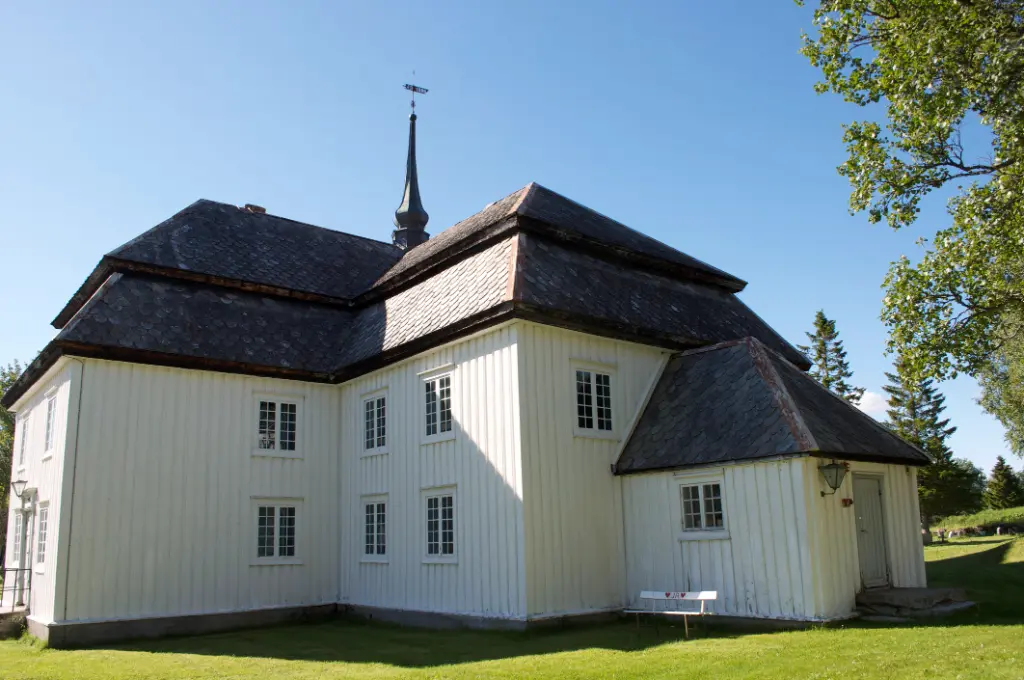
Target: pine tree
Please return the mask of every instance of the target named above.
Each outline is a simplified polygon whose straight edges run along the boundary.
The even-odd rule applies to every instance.
[[[890,383],[883,387],[888,396],[887,424],[892,431],[929,454],[933,460],[932,464],[921,469],[918,476],[918,487],[922,518],[926,525],[938,517],[976,511],[981,508],[985,474],[968,460],[955,458],[945,442],[956,430],[943,415],[945,397],[935,388],[931,379],[922,379],[902,357],[897,357],[895,371],[885,373]]]
[[[993,469],[985,491],[984,498],[986,507],[992,509],[1012,508],[1024,505],[1024,491],[1021,487],[1020,479],[1003,457],[999,456]]]
[[[853,405],[858,405],[864,392],[863,388],[852,387],[848,381],[852,376],[843,342],[838,337],[835,321],[827,318],[821,309],[816,314],[814,324],[814,332],[806,334],[811,343],[807,346],[799,346],[799,349],[810,357],[813,363],[810,373],[815,379],[828,389]]]

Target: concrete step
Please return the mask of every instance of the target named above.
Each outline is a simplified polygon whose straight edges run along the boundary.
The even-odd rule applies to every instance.
[[[894,617],[898,618],[913,617],[945,616],[975,605],[966,599],[966,594],[962,589],[954,588],[889,588],[883,589],[866,590],[856,596],[857,610],[867,616]]]

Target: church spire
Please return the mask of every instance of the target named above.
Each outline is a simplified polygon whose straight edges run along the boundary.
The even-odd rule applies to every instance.
[[[406,181],[403,199],[395,214],[394,223],[397,227],[392,236],[394,244],[405,250],[412,248],[428,240],[429,235],[425,230],[429,217],[422,204],[419,191],[416,160],[416,131],[415,94],[428,92],[425,88],[406,84],[405,88],[413,92],[412,112],[409,118],[410,122]]]

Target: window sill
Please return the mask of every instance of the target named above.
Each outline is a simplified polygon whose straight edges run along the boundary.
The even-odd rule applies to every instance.
[[[421,441],[421,445],[427,445],[450,441],[455,439],[455,432],[453,430],[440,435],[435,435],[425,438]]]
[[[389,559],[385,556],[376,557],[378,556],[365,556],[360,559],[360,563],[365,564],[382,564],[384,565],[389,564]]]
[[[46,567],[37,565],[33,569],[34,573],[37,574],[44,574],[45,572],[45,568]]]
[[[594,429],[586,429],[574,428],[573,436],[576,438],[584,438],[619,441],[619,436],[614,430],[610,431],[605,431]]]
[[[303,566],[304,564],[303,560],[296,558],[259,558],[251,561],[249,567],[275,566]]]
[[[284,451],[265,449],[259,449],[257,448],[252,450],[252,457],[278,458],[293,459],[302,459],[304,455],[299,451]]]
[[[386,446],[381,448],[369,449],[365,449],[360,453],[360,458],[369,458],[382,455],[386,455],[390,452]]]
[[[50,460],[53,458],[53,454],[52,449],[51,451],[47,452],[40,458],[40,462],[45,462]]]
[[[457,557],[451,556],[444,557],[423,557],[422,563],[426,565],[457,565],[458,561]]]
[[[730,534],[728,530],[692,530],[679,532],[678,541],[722,540],[730,540]]]

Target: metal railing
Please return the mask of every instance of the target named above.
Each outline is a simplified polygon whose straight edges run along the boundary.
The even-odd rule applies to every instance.
[[[31,589],[32,573],[31,568],[0,567],[0,576],[2,580],[0,584],[0,611],[17,611],[27,609]]]

